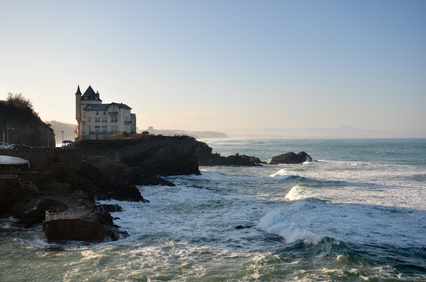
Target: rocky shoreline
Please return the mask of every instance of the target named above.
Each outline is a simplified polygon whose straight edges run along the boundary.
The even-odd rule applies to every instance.
[[[177,175],[200,174],[199,166],[229,165],[238,166],[257,166],[265,164],[259,158],[236,154],[231,156],[225,157],[212,153],[212,147],[191,137],[152,137],[139,143],[131,142],[102,143],[100,147],[98,142],[87,142],[80,144],[81,158],[70,162],[54,158],[42,165],[35,165],[21,171],[16,179],[0,179],[0,217],[14,217],[19,219],[17,224],[26,227],[43,223],[46,238],[50,241],[73,240],[92,242],[101,242],[107,240],[117,240],[128,235],[114,224],[109,212],[121,210],[119,206],[111,207],[97,204],[96,200],[110,200],[148,202],[140,193],[136,185],[165,185],[174,186],[174,184],[161,178],[161,176]],[[290,153],[274,157],[270,163],[299,163],[313,159],[303,151],[298,154]],[[32,183],[24,186],[23,183]]]

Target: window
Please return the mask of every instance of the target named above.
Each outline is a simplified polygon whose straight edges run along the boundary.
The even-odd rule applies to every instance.
[[[96,115],[99,115],[99,113],[100,112],[96,111]]]

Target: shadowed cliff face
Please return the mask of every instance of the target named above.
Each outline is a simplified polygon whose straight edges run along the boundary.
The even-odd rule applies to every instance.
[[[166,176],[171,175],[177,175],[200,174],[198,167],[198,141],[191,137],[174,137],[152,136],[147,137],[136,142],[135,140],[117,140],[117,142],[113,142],[114,140],[107,141],[104,143],[97,140],[87,140],[76,145],[82,148],[82,154],[86,159],[91,160],[100,156],[106,157],[114,161],[122,163],[132,168],[136,168],[142,171],[147,178],[158,175]],[[95,146],[98,145],[99,149]]]
[[[200,174],[198,167],[198,158],[190,147],[186,150],[177,151],[173,146],[168,145],[164,145],[132,156],[123,160],[126,164],[140,168],[148,174],[155,174],[164,176],[177,175]]]
[[[35,191],[27,188],[23,188],[17,179],[0,179],[0,217],[7,217],[21,215],[27,209],[32,206],[33,199],[36,195]]]
[[[125,232],[120,231],[113,224],[109,212],[99,212],[95,204],[95,199],[115,199],[125,201],[145,201],[136,187],[132,184],[122,182],[88,162],[73,162],[53,161],[44,166],[36,166],[25,172],[18,175],[21,181],[30,181],[37,189],[30,189],[21,185],[18,179],[0,179],[0,216],[5,217],[12,216],[19,219],[18,224],[24,227],[28,227],[34,224],[41,223],[45,218],[45,211],[51,211],[56,216],[46,221],[46,239],[51,240],[82,240],[92,242],[100,242],[104,240],[116,240],[121,237],[125,236]],[[57,214],[61,221],[56,220]]]

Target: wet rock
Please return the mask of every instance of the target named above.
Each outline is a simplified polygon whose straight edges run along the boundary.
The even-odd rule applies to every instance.
[[[258,158],[253,156],[241,155],[237,153],[235,155],[231,155],[227,157],[222,156],[216,153],[212,153],[212,148],[205,143],[199,142],[197,151],[198,155],[198,164],[201,166],[213,166],[217,165],[230,166],[261,166],[263,162]]]
[[[253,226],[245,225],[247,226],[239,225],[234,228],[236,229],[247,229],[252,227]]]
[[[312,162],[312,158],[305,152],[303,151],[296,154],[293,152],[289,152],[278,156],[274,156],[271,161],[270,164],[277,164],[281,163],[288,164],[299,164],[305,162],[305,161]]]
[[[107,240],[117,241],[121,237],[125,237],[128,233],[120,231],[115,227],[106,224],[97,218],[93,220],[86,220],[79,218],[65,218],[67,219],[45,220],[43,223],[46,239],[50,241],[60,241],[69,240],[78,241],[95,242],[95,243]]]

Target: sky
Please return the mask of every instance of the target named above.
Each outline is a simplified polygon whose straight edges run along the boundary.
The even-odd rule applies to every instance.
[[[289,1],[283,0],[226,0],[86,1],[45,0],[31,1],[0,0],[0,99],[6,99],[8,93],[21,93],[33,103],[35,109],[43,120],[75,123],[75,93],[79,85],[83,93],[90,84],[105,103],[117,102],[127,104],[137,116],[137,125],[140,130],[148,128],[208,131],[220,131],[228,134],[250,132],[267,128],[291,129],[352,127],[365,130],[394,132],[396,137],[426,137],[426,1],[360,0]]]

